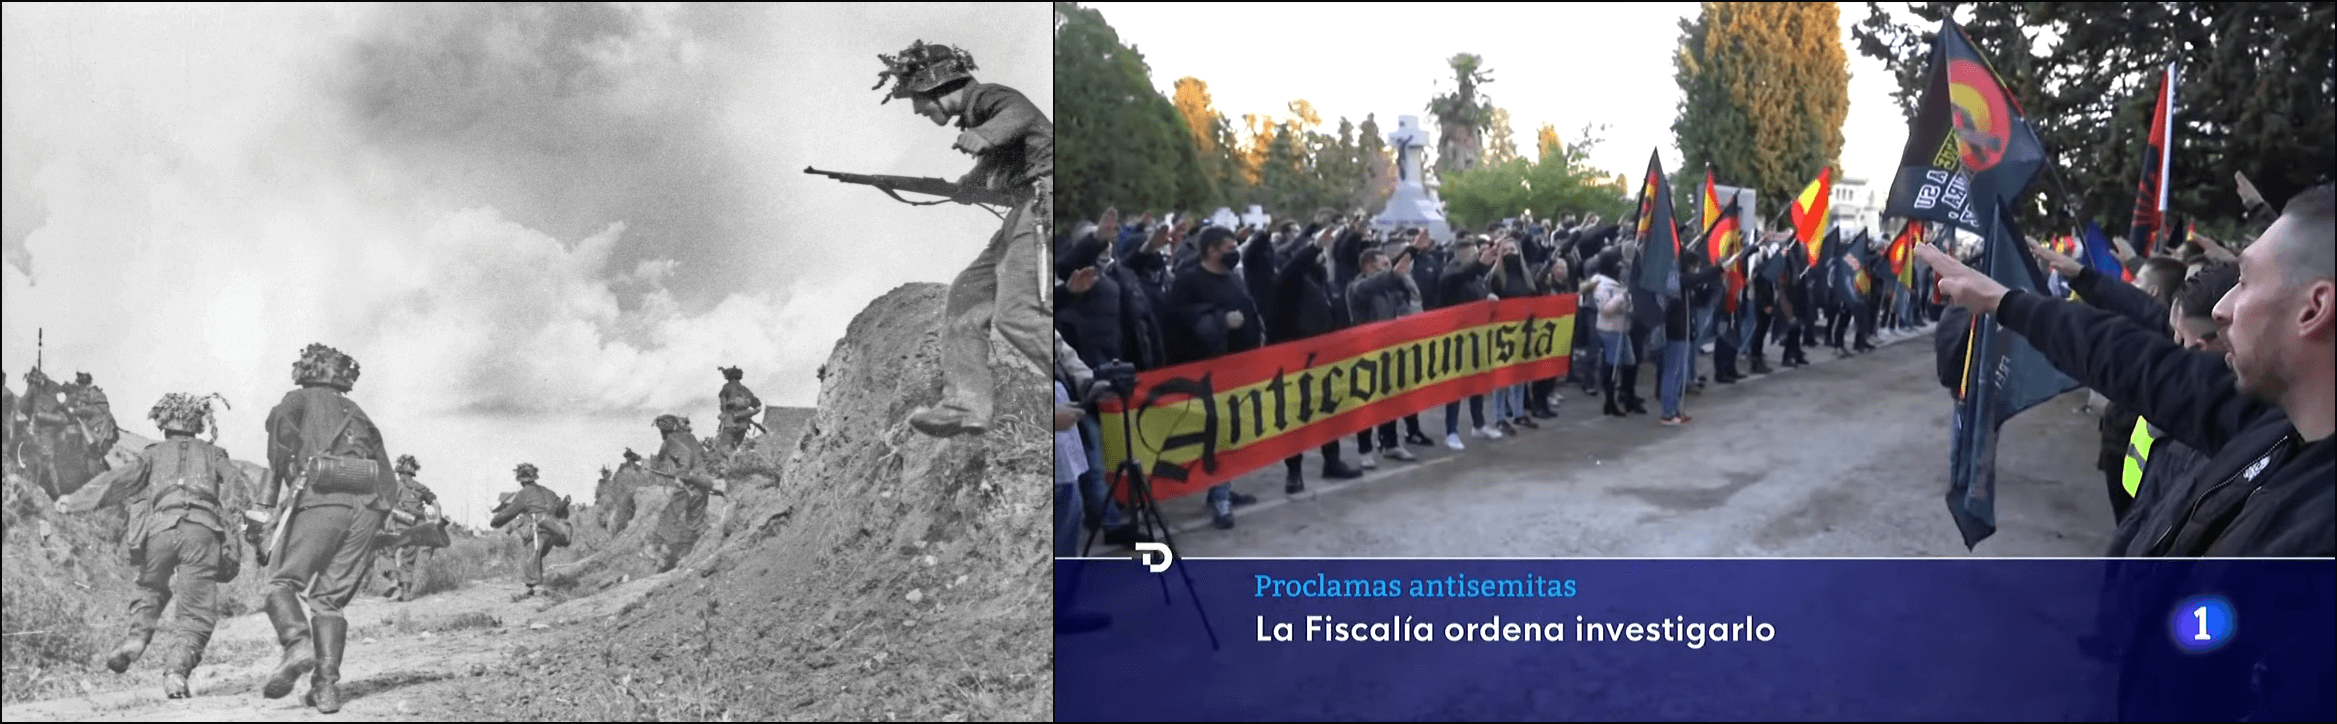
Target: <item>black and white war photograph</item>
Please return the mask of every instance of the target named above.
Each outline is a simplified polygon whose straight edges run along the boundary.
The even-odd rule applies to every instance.
[[[1049,9],[1043,4],[16,4],[0,11],[0,198],[0,371],[5,373],[4,715],[11,721],[570,720],[1028,721],[1053,718],[1049,487],[1057,460],[1049,408],[1053,98]]]

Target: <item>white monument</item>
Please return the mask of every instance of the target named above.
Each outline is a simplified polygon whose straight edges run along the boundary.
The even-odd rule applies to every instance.
[[[1273,217],[1265,212],[1261,205],[1248,205],[1248,212],[1241,216],[1242,223],[1257,228],[1265,228],[1272,223]]]
[[[1429,137],[1418,127],[1418,116],[1399,116],[1398,129],[1389,135],[1388,140],[1396,153],[1399,182],[1380,215],[1373,220],[1373,228],[1385,232],[1399,226],[1428,228],[1432,237],[1439,242],[1449,242],[1454,237],[1445,217],[1443,202],[1436,196],[1433,186],[1425,184],[1422,169],[1422,157]]]

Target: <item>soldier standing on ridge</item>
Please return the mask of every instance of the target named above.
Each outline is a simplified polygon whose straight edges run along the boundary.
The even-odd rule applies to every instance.
[[[82,489],[54,501],[59,513],[77,513],[125,502],[130,524],[122,539],[139,589],[130,603],[130,634],[105,661],[108,669],[120,674],[143,654],[151,640],[163,609],[177,595],[176,617],[188,644],[166,668],[164,690],[169,699],[189,698],[188,677],[200,660],[219,618],[217,584],[233,580],[240,569],[241,546],[233,528],[249,503],[248,482],[223,449],[194,437],[213,423],[208,398],[171,392],[154,406],[148,415],[163,431],[166,439],[141,451],[132,463],[98,476]]]
[[[720,451],[726,454],[735,451],[743,442],[748,426],[754,424],[753,417],[763,409],[763,404],[741,381],[744,372],[736,366],[720,369],[726,381],[717,397],[722,408],[718,430],[718,444]]]
[[[522,536],[529,544],[529,556],[523,560],[523,579],[528,589],[518,598],[537,596],[537,588],[542,585],[543,559],[552,548],[567,545],[569,532],[565,523],[567,508],[566,502],[538,483],[538,469],[530,463],[520,463],[514,471],[521,488],[494,510],[491,527],[500,528],[516,520],[520,521]]]
[[[419,468],[418,461],[411,455],[402,455],[397,459],[395,468],[400,486],[400,498],[390,516],[403,533],[419,526],[435,525],[438,517],[434,511],[438,503],[434,492],[414,477]],[[410,533],[396,536],[389,553],[391,557],[391,569],[384,572],[392,582],[389,597],[401,602],[412,600],[422,582],[415,572],[425,548],[415,543]]]
[[[270,412],[267,422],[271,483],[262,487],[262,507],[276,511],[280,497],[286,503],[278,513],[258,512],[256,518],[277,525],[272,544],[270,586],[264,605],[284,654],[262,689],[263,696],[274,700],[288,694],[302,675],[315,672],[302,702],[324,713],[338,712],[342,702],[338,685],[347,627],[342,611],[356,594],[373,563],[375,538],[400,496],[381,431],[348,395],[360,371],[357,361],[326,345],[311,344],[293,368],[298,385]]]
[[[937,438],[986,432],[993,410],[993,383],[989,365],[989,328],[995,326],[1008,343],[1041,370],[1052,367],[1052,314],[1045,301],[1049,250],[1042,227],[1051,215],[1052,127],[1044,113],[1019,91],[1002,85],[977,82],[970,73],[976,66],[968,52],[944,45],[928,45],[919,40],[898,56],[879,55],[888,68],[880,74],[878,89],[889,79],[897,81],[883,103],[895,98],[911,98],[913,110],[941,127],[955,117],[960,132],[952,149],[974,155],[979,160],[959,184],[1020,194],[1023,200],[1004,217],[1004,223],[977,258],[953,282],[946,304],[943,356],[944,398],[939,406],[918,411],[909,418],[912,428]]]

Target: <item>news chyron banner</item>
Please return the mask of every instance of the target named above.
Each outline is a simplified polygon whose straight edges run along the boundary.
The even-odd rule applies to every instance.
[[[1143,543],[1143,560],[1061,559],[1056,593],[1055,720],[1078,721],[2332,721],[2336,568],[2329,559],[1185,559]]]
[[[1376,425],[1502,387],[1567,374],[1572,347],[1577,296],[1568,294],[1474,302],[1202,361],[1139,373],[1132,399],[1107,402],[1099,407],[1104,463],[1122,500],[1128,499],[1118,471],[1131,446],[1157,501],[1190,495]]]

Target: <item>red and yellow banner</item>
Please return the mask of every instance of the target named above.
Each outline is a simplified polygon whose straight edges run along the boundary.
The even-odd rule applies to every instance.
[[[1794,199],[1790,208],[1791,219],[1800,242],[1804,245],[1809,259],[1813,265],[1823,260],[1821,245],[1831,219],[1830,204],[1832,180],[1831,167],[1827,167]]]
[[[1568,371],[1577,302],[1576,295],[1553,295],[1470,303],[1203,361],[1139,373],[1133,400],[1108,402],[1099,408],[1105,466],[1118,496],[1127,500],[1119,469],[1131,446],[1157,501],[1190,495],[1385,422],[1506,386],[1563,375]]]

